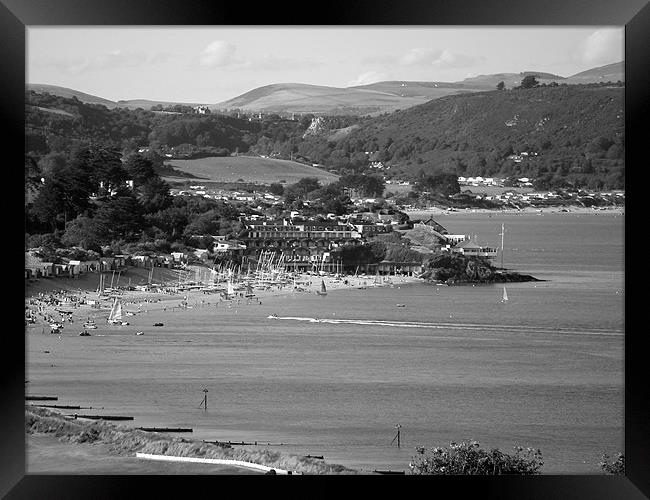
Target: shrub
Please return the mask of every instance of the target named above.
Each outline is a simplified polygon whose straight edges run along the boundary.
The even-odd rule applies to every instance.
[[[421,446],[416,447],[417,454],[409,465],[412,474],[419,475],[491,475],[514,474],[538,474],[543,465],[542,452],[538,449],[515,447],[515,454],[508,454],[496,449],[486,450],[480,449],[479,443],[475,441],[457,443],[451,442],[448,448],[436,447],[428,450]]]
[[[610,457],[606,454],[603,454],[601,461],[599,464],[602,470],[607,473],[611,474],[624,475],[625,473],[625,458],[623,454],[619,452],[616,457],[615,461],[610,461]]]

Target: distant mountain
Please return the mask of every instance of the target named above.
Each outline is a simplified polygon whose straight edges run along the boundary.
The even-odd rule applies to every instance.
[[[189,106],[193,107],[201,105],[207,105],[207,103],[195,103],[175,102],[159,101],[143,99],[135,99],[131,100],[121,100],[117,101],[117,106],[122,108],[135,109],[140,108],[148,110],[153,106],[161,105],[164,107],[179,105],[184,106]]]
[[[404,108],[419,104],[429,99],[421,97],[407,96],[403,97],[395,93],[381,91],[359,87],[342,88],[295,83],[282,83],[268,85],[254,89],[230,100],[211,105],[210,108],[215,110],[232,109],[239,109],[247,111],[274,112],[290,112],[324,114],[370,114]]]
[[[530,71],[525,71],[518,73],[502,73],[486,75],[481,75],[464,79],[461,83],[478,87],[482,87],[482,90],[493,90],[499,82],[503,81],[506,88],[512,88],[519,85],[524,77],[531,75],[536,76],[540,84],[555,82],[560,83],[565,83],[567,78],[549,73]]]
[[[40,93],[44,92],[68,98],[75,97],[83,103],[101,104],[110,108],[148,109],[156,105],[170,106],[177,105],[195,106],[208,105],[211,110],[230,110],[239,109],[243,111],[274,113],[286,112],[340,115],[375,115],[407,108],[447,96],[493,90],[502,80],[507,88],[518,86],[526,75],[536,75],[539,83],[578,84],[624,81],[624,62],[619,62],[584,71],[569,77],[565,77],[545,72],[525,71],[518,73],[500,73],[471,77],[458,82],[384,81],[366,85],[347,87],[335,87],[297,83],[277,83],[256,88],[229,100],[213,104],[172,102],[138,99],[113,101],[63,87],[28,83],[27,88]]]
[[[80,101],[87,104],[98,104],[106,106],[108,108],[123,108],[134,109],[141,108],[147,110],[156,105],[169,106],[179,105],[192,106],[204,105],[208,103],[194,103],[172,102],[140,99],[112,101],[107,99],[68,88],[53,85],[41,84],[26,84],[27,89],[40,93],[46,93],[60,97],[71,98],[75,97]]]
[[[70,98],[76,98],[83,103],[92,104],[98,104],[103,105],[109,108],[113,108],[117,107],[117,103],[113,101],[71,89],[54,85],[40,84],[26,84],[27,89],[39,93],[46,93],[61,97]]]
[[[612,81],[610,82],[625,81],[624,74],[624,62],[620,62],[594,68],[584,71],[571,76],[567,79],[567,83],[574,84],[596,83]]]
[[[487,91],[495,89],[498,83],[503,81],[507,89],[520,85],[523,78],[529,75],[535,75],[540,84],[559,83],[574,84],[623,80],[622,75],[623,62],[592,69],[567,78],[556,74],[537,71],[525,71],[517,73],[501,73],[471,77],[458,82],[384,81],[371,84],[344,88],[292,83],[272,84],[254,89],[232,99],[211,105],[212,110],[230,110],[237,109],[250,112],[288,112],[322,114],[359,114],[374,115],[407,108],[449,95]]]

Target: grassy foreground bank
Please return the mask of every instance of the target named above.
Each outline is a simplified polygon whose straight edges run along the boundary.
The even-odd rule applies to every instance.
[[[359,472],[340,465],[326,463],[322,460],[280,453],[266,449],[252,450],[240,447],[230,448],[204,442],[171,436],[161,433],[152,433],[99,421],[72,420],[56,412],[30,405],[26,407],[25,429],[27,435],[53,435],[60,441],[72,444],[87,444],[106,445],[113,456],[133,457],[136,452],[173,456],[237,460],[255,463],[271,467],[293,471],[304,474],[355,474]]]

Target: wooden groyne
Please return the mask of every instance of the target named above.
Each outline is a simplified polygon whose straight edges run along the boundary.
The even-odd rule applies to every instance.
[[[81,406],[73,405],[57,405],[37,404],[39,405],[32,405],[44,408],[67,409],[77,409],[75,410],[82,409],[82,407]],[[92,407],[88,407],[90,408],[84,408],[85,409],[92,409]]]
[[[80,418],[100,420],[123,421],[130,420],[134,420],[134,417],[128,416],[124,416],[102,415],[86,415],[74,414],[72,415],[66,415],[68,416],[72,416],[76,418]]]
[[[163,433],[176,432],[193,432],[193,428],[179,428],[159,427],[139,427],[138,429],[143,431],[150,432],[159,432]]]
[[[269,446],[283,446],[283,443],[274,443],[258,441],[250,442],[246,442],[242,441],[238,442],[226,441],[209,441],[203,440],[203,442],[218,445],[228,445],[233,446],[237,445],[260,446],[264,445]]]

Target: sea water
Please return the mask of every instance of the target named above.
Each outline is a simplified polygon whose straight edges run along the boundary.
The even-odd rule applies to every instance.
[[[101,327],[88,337],[30,334],[26,347],[30,394],[58,394],[58,404],[78,404],[105,408],[95,413],[135,416],[134,426],[193,427],[192,439],[244,441],[288,453],[323,455],[326,461],[366,471],[377,469],[407,470],[416,446],[447,446],[450,441],[477,440],[485,448],[497,447],[509,453],[515,445],[542,450],[545,473],[599,473],[598,461],[603,453],[614,454],[624,447],[624,217],[605,213],[527,215],[455,213],[436,219],[452,233],[475,234],[477,241],[500,247],[501,222],[505,224],[504,267],[535,276],[546,281],[507,284],[509,302],[501,303],[503,285],[441,286],[426,284],[373,287],[374,276],[369,276],[367,290],[346,289],[319,296],[315,294],[287,294],[264,298],[262,304],[214,305],[214,295],[206,299],[210,304],[164,314],[164,327],[151,327],[164,313],[154,311],[130,317],[130,327]],[[396,424],[400,424],[400,447],[396,440]],[[143,336],[132,335],[138,329],[146,330]]]

